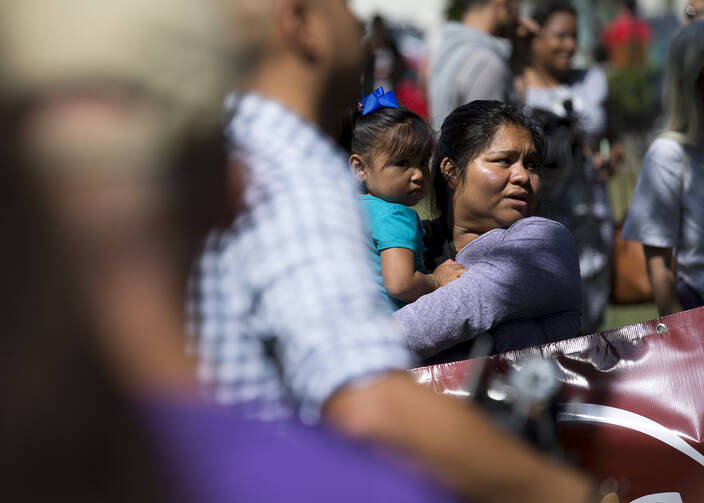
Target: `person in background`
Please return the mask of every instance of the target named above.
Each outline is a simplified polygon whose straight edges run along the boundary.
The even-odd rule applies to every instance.
[[[457,107],[475,100],[497,100],[505,102],[517,101],[513,86],[513,75],[509,64],[512,48],[510,41],[518,26],[520,0],[463,0],[464,10],[460,22],[449,21],[442,30],[438,47],[430,54],[428,73],[428,87],[431,118],[431,124],[435,130],[439,130],[446,116]]]
[[[522,88],[526,105],[546,113],[545,123],[561,121],[568,125],[566,132],[561,129],[549,139],[554,151],[566,140],[569,144],[562,149],[570,151],[569,156],[556,162],[557,182],[545,189],[542,213],[563,223],[575,236],[578,246],[585,305],[581,328],[581,333],[590,333],[599,329],[610,295],[611,275],[611,257],[613,242],[613,219],[605,180],[609,175],[611,167],[609,159],[601,157],[600,142],[606,136],[607,124],[606,104],[608,89],[606,76],[600,68],[595,66],[579,70],[572,68],[572,58],[577,48],[577,14],[570,2],[552,1],[537,6],[532,17],[540,28],[531,41],[531,61],[518,78],[517,87]]]
[[[229,98],[230,117],[226,130],[233,158],[243,167],[248,183],[244,196],[245,209],[233,222],[229,231],[211,234],[194,279],[190,305],[192,345],[200,359],[199,376],[217,402],[224,405],[239,404],[260,417],[279,418],[296,414],[308,424],[325,423],[349,436],[405,453],[459,495],[476,502],[586,502],[593,487],[580,473],[541,456],[494,426],[480,410],[439,395],[415,383],[405,371],[415,361],[378,295],[365,247],[366,237],[356,198],[357,185],[343,153],[331,142],[345,108],[357,98],[363,57],[360,27],[343,0],[238,0],[227,3],[238,14],[232,27],[244,56],[256,55],[245,68],[247,72],[236,93]]]
[[[618,0],[621,6],[619,14],[605,27],[601,34],[601,43],[607,49],[609,63],[615,68],[623,69],[646,66],[649,46],[652,38],[652,31],[648,23],[638,16],[638,9],[637,0]]]
[[[384,87],[388,89],[394,89],[403,76],[405,69],[403,58],[398,48],[392,32],[387,25],[383,17],[377,14],[373,18],[371,22],[370,33],[364,44],[366,58],[362,82],[362,89],[364,93],[368,94],[378,87]]]
[[[575,241],[563,225],[547,219],[533,217],[540,191],[540,174],[546,146],[540,128],[516,107],[496,101],[474,101],[453,111],[444,121],[433,162],[433,185],[439,218],[431,223],[432,230],[427,257],[431,264],[439,264],[449,259],[455,260],[468,270],[457,280],[396,311],[394,315],[410,347],[432,363],[466,359],[475,338],[485,333],[491,333],[496,353],[534,346],[575,336],[579,327],[582,299]]]
[[[369,229],[369,250],[381,295],[394,310],[456,279],[465,269],[452,261],[442,264],[430,272],[425,272],[423,257],[425,246],[423,242],[424,230],[418,214],[411,208],[424,198],[430,187],[429,164],[434,145],[433,133],[422,118],[404,107],[399,107],[391,90],[383,94],[382,88],[366,97],[359,107],[354,107],[345,118],[339,140],[341,145],[350,155],[348,160],[350,169],[360,182],[363,194],[358,198],[366,216]]]
[[[654,141],[646,154],[643,165],[628,211],[622,232],[623,238],[643,243],[648,273],[655,301],[662,316],[703,305],[704,293],[704,227],[701,216],[704,211],[704,186],[700,182],[704,169],[704,20],[691,23],[680,29],[670,44],[666,70],[665,98],[667,122],[665,133]]]

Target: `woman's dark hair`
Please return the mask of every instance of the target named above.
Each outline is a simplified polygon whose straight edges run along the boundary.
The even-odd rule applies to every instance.
[[[556,13],[569,13],[576,17],[578,16],[577,10],[570,2],[562,0],[555,0],[539,4],[532,12],[532,18],[540,27],[544,26],[549,19]]]
[[[339,145],[349,153],[353,153],[368,158],[376,151],[382,151],[387,155],[387,159],[391,160],[402,154],[411,155],[418,155],[424,158],[430,158],[434,147],[434,139],[432,130],[420,116],[404,107],[394,108],[382,108],[363,116],[357,106],[348,111],[343,120],[339,137]]]
[[[512,126],[524,129],[529,132],[538,157],[538,164],[542,165],[546,155],[547,145],[540,126],[530,117],[528,108],[521,108],[498,101],[477,100],[456,108],[443,122],[434,158],[432,163],[433,183],[435,205],[440,215],[440,222],[445,229],[450,229],[451,217],[449,213],[451,190],[440,168],[443,158],[451,159],[459,183],[463,183],[468,164],[488,148],[501,126]]]

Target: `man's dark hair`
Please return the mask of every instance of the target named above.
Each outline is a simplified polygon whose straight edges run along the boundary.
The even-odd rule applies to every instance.
[[[450,0],[446,9],[446,17],[451,20],[459,20],[468,10],[479,7],[482,7],[488,4],[492,0]]]
[[[539,4],[532,12],[532,18],[539,26],[544,26],[553,15],[559,13],[568,13],[576,17],[578,14],[576,9],[571,2],[562,0],[556,0]]]
[[[473,8],[480,7],[482,7],[488,4],[492,0],[463,0],[463,2],[465,10],[469,10]]]
[[[501,126],[513,126],[528,130],[537,153],[539,166],[543,164],[547,150],[547,145],[540,126],[521,108],[498,101],[476,100],[457,108],[446,118],[441,127],[441,131],[432,165],[435,204],[440,214],[440,222],[445,228],[449,228],[450,221],[449,206],[451,191],[440,168],[443,158],[449,158],[453,163],[457,179],[462,183],[469,163],[489,147]]]
[[[638,4],[637,0],[621,0],[621,3],[634,15],[636,15],[638,10]]]

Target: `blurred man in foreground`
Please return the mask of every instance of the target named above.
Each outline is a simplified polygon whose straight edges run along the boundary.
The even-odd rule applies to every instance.
[[[238,21],[232,28],[240,38],[244,54],[252,56],[242,90],[229,98],[231,118],[226,129],[234,160],[244,167],[248,184],[244,199],[245,209],[228,232],[212,234],[196,278],[191,306],[193,345],[202,361],[199,371],[201,379],[212,387],[214,397],[222,404],[245,403],[251,413],[272,419],[294,413],[310,424],[324,420],[349,435],[400,450],[422,461],[443,483],[476,502],[587,502],[591,486],[580,474],[541,457],[523,444],[497,430],[481,413],[417,385],[402,371],[414,362],[377,295],[367,257],[361,219],[355,201],[355,185],[344,158],[330,140],[343,109],[357,98],[362,57],[360,28],[342,0],[237,0],[230,3]]]
[[[0,249],[3,348],[0,365],[4,383],[0,390],[0,483],[5,501],[230,503],[240,501],[447,502],[450,497],[417,474],[404,471],[329,433],[289,423],[273,428],[245,419],[236,412],[200,403],[192,363],[183,353],[183,301],[187,272],[207,230],[231,218],[228,202],[239,197],[237,170],[227,171],[221,132],[222,98],[234,79],[233,52],[220,21],[223,17],[212,0],[61,0],[25,0],[2,4],[0,20],[0,130],[3,134],[0,231],[6,239]]]

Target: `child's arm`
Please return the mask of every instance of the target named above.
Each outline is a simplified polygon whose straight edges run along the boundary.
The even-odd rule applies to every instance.
[[[415,270],[414,257],[414,252],[406,248],[395,247],[382,250],[380,254],[381,260],[381,267],[383,284],[389,295],[403,302],[413,302],[421,296],[431,292],[457,278],[465,271],[464,267],[453,261],[449,260],[438,266],[432,274],[426,274]]]

